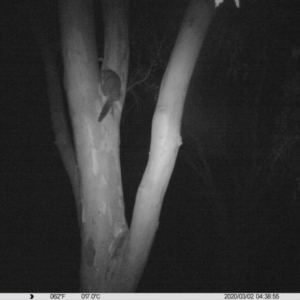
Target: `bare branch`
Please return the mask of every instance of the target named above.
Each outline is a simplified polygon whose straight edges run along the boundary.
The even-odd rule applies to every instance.
[[[154,64],[154,62],[153,62],[148,70],[148,71],[143,78],[137,81],[132,84],[127,88],[127,92],[129,92],[132,88],[133,90],[133,87],[147,80],[149,77],[151,73],[152,68]]]

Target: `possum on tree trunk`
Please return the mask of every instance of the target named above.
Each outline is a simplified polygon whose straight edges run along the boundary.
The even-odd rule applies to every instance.
[[[118,101],[121,97],[121,82],[120,78],[117,73],[110,69],[106,69],[101,71],[100,76],[100,83],[102,94],[107,98],[106,102],[103,107],[100,115],[97,122],[101,122],[105,117],[109,111],[115,101]]]

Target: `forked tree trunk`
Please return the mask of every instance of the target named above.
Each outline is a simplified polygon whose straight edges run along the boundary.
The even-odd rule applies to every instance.
[[[60,6],[63,54],[65,73],[65,86],[67,93],[74,136],[76,157],[80,181],[80,198],[79,209],[82,243],[81,292],[130,292],[135,291],[148,257],[159,222],[159,217],[163,200],[175,162],[178,150],[181,143],[180,128],[183,104],[191,75],[199,52],[214,11],[214,2],[207,0],[192,0],[188,8],[179,35],[162,82],[158,102],[153,121],[150,154],[148,164],[137,194],[131,227],[129,231],[125,220],[119,156],[119,123],[121,109],[124,99],[115,108],[114,119],[110,113],[101,123],[97,122],[101,107],[101,97],[98,91],[99,77],[91,1],[83,0],[61,0]],[[105,0],[103,4],[105,31],[105,43],[104,66],[113,69],[120,75],[122,83],[122,94],[124,97],[127,77],[128,61],[128,38],[126,14],[127,1],[117,0]]]

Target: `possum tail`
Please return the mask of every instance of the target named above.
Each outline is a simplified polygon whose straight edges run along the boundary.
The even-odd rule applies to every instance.
[[[114,102],[110,99],[108,99],[103,108],[98,119],[98,122],[101,122],[105,117],[109,111],[113,103]]]

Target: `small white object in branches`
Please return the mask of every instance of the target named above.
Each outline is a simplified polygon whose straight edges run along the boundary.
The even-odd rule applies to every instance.
[[[218,4],[220,4],[225,0],[215,0],[215,3],[216,7],[220,5]],[[237,7],[239,8],[240,6],[239,0],[234,0]]]

